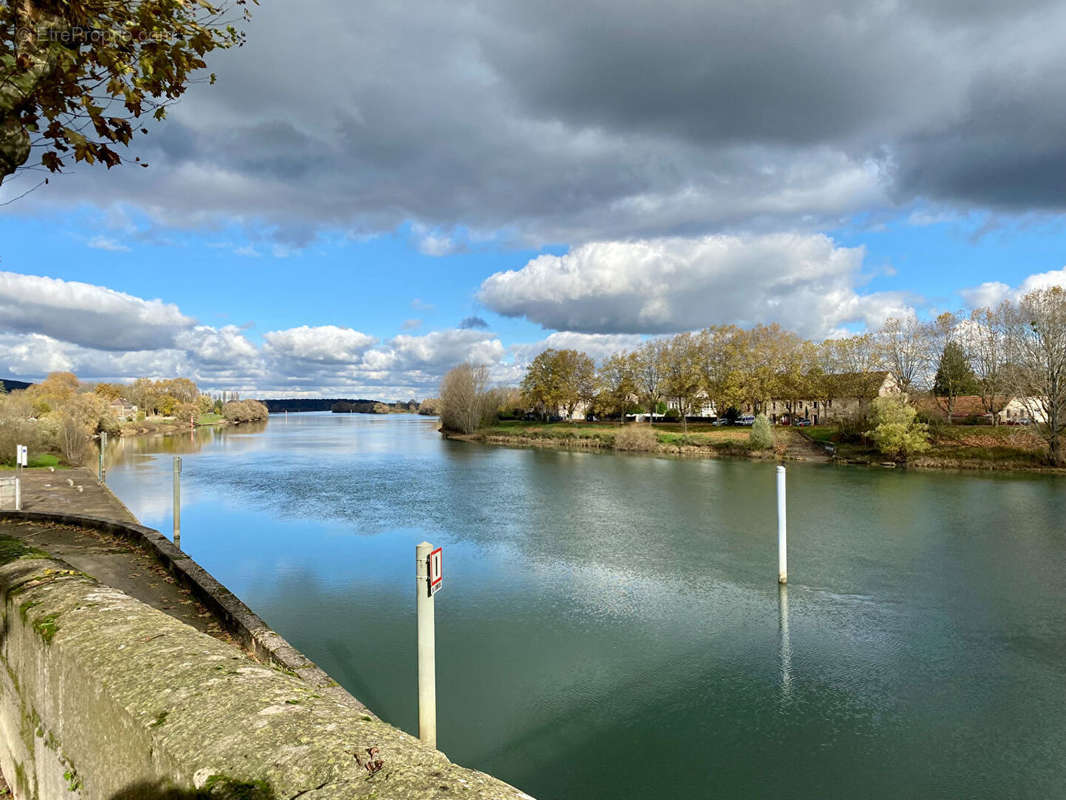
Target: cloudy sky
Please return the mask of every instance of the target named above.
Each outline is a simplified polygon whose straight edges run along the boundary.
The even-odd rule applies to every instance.
[[[862,330],[896,313],[928,314],[991,302],[1027,287],[1066,282],[1066,58],[1061,54],[1066,8],[1062,3],[961,0],[724,3],[676,0],[564,3],[263,0],[247,30],[248,46],[213,59],[217,85],[198,84],[134,149],[151,167],[79,167],[0,209],[0,376],[33,380],[54,369],[71,369],[88,380],[188,374],[207,388],[235,388],[264,395],[421,397],[433,392],[442,372],[465,357],[491,365],[498,380],[514,380],[524,362],[546,346],[574,346],[599,356],[647,337],[719,323],[779,322],[808,337]],[[41,176],[26,171],[0,185],[0,204],[31,188]]]

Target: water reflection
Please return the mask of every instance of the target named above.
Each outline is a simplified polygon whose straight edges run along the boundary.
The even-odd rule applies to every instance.
[[[782,700],[787,700],[791,698],[792,690],[792,654],[789,625],[788,588],[786,584],[778,583],[779,643]]]

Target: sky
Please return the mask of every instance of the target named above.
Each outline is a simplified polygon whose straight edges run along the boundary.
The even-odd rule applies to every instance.
[[[250,396],[370,397],[389,400],[432,396],[444,371],[464,359],[487,365],[498,383],[517,383],[528,360],[547,347],[576,347],[598,358],[651,337],[718,324],[778,323],[815,340],[875,328],[887,317],[965,310],[1066,280],[1066,58],[1062,54],[1066,6],[1053,2],[858,0],[738,3],[679,0],[510,3],[482,0],[449,3],[323,0],[263,0],[246,26],[247,45],[210,57],[217,83],[198,82],[127,153],[129,166],[77,166],[37,188],[40,171],[24,170],[0,185],[0,377],[33,381],[54,370],[70,370],[89,381],[188,375],[206,390],[237,389]]]

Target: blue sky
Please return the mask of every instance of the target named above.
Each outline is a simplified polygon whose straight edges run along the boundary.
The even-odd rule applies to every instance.
[[[255,11],[246,47],[216,57],[217,85],[198,85],[130,149],[151,167],[76,167],[0,210],[0,376],[33,380],[53,369],[71,369],[89,380],[189,374],[208,389],[235,388],[262,395],[425,397],[448,368],[464,357],[490,365],[496,381],[514,382],[529,359],[546,346],[575,346],[598,357],[651,336],[717,324],[778,322],[814,339],[877,327],[887,316],[932,314],[1015,296],[1019,290],[1066,281],[1060,181],[1066,162],[1066,122],[1053,112],[1066,92],[1058,33],[1066,30],[1066,10],[1050,2],[1007,8],[942,1],[918,8],[869,3],[765,4],[618,3],[519,9],[476,0],[449,8],[372,2],[358,12],[338,0],[316,0],[294,17],[289,6],[268,3]],[[0,184],[0,204],[31,188],[41,176],[26,170]]]

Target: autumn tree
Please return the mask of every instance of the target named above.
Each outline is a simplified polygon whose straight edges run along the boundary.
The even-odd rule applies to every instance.
[[[1066,465],[1066,449],[1063,441],[1066,436],[1066,291],[1059,286],[1029,292],[1010,312],[1008,320],[1008,354],[1012,365],[1008,384],[1012,391],[1025,405],[1039,432],[1046,442],[1051,463],[1060,466]]]
[[[634,363],[634,382],[638,398],[642,406],[648,409],[649,419],[653,419],[657,404],[662,400],[664,391],[664,363],[667,344],[661,340],[655,339],[646,342],[633,353]]]
[[[180,97],[206,63],[205,58],[211,51],[241,45],[245,36],[232,25],[246,13],[244,0],[218,6],[203,0],[14,0],[0,5],[0,183],[29,161],[34,147],[41,153],[37,163],[55,173],[74,162],[101,163],[110,168],[122,161],[115,147],[129,144],[137,132],[146,133],[142,118],[163,119],[167,105]]]
[[[618,413],[621,425],[625,423],[625,413],[632,397],[635,393],[634,368],[634,360],[631,353],[617,353],[605,359],[597,373],[598,396],[600,404],[610,411]]]
[[[741,388],[741,374],[744,356],[742,345],[744,338],[742,330],[732,325],[709,327],[700,333],[700,366],[703,389],[718,416],[723,416],[730,407],[738,406],[742,403]]]
[[[693,408],[702,393],[701,356],[699,339],[688,332],[674,336],[662,350],[663,360],[663,394],[674,402],[683,422],[683,429],[687,434],[687,416],[692,414]]]

